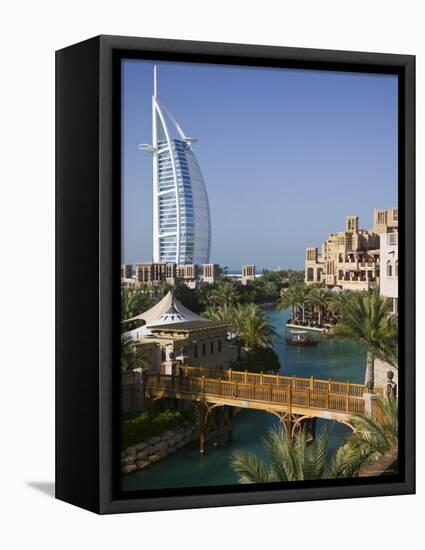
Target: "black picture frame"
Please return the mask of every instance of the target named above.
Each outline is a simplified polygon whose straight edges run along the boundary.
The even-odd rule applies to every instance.
[[[100,514],[203,507],[408,494],[415,492],[415,56],[405,55],[337,51],[113,36],[99,36],[56,52],[56,498]],[[118,76],[119,61],[122,57],[259,66],[312,68],[325,70],[398,74],[399,80],[399,209],[400,268],[399,277],[400,362],[399,383],[400,425],[399,475],[395,478],[362,478],[311,483],[295,482],[287,485],[218,487],[126,494],[120,493],[118,483],[120,454],[119,435],[119,402],[120,374],[116,365],[119,360],[120,205],[120,80]]]

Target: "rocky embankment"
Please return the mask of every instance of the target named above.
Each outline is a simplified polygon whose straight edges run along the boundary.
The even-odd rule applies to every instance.
[[[156,462],[175,452],[197,438],[198,436],[198,428],[194,425],[185,424],[174,430],[170,430],[165,432],[159,436],[155,436],[146,441],[127,448],[121,455],[121,470],[124,475],[138,470],[142,470],[147,468]]]

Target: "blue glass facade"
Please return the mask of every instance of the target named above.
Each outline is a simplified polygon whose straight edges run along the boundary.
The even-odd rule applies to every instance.
[[[156,232],[158,256],[156,261],[173,262],[178,264],[193,263],[201,264],[210,262],[211,229],[209,205],[204,181],[196,158],[189,143],[181,139],[173,139],[168,140],[162,139],[157,142],[157,189],[158,227]]]
[[[156,69],[154,75],[154,94],[152,98],[152,126],[153,141],[152,145],[142,144],[138,147],[153,154],[153,261],[183,264],[204,264],[210,262],[211,235],[211,219],[207,193],[203,177],[192,147],[195,139],[186,136],[179,124],[159,101],[156,94]]]

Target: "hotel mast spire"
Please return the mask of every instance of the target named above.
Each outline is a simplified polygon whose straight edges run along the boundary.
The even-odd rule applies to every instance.
[[[153,261],[180,264],[209,264],[211,239],[211,223],[207,192],[200,168],[192,149],[195,138],[186,136],[180,125],[158,99],[157,65],[153,65],[152,125],[152,144],[139,144],[138,149],[152,153],[153,197],[152,207],[153,237]]]

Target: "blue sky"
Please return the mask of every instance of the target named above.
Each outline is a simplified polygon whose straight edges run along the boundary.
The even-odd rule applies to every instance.
[[[397,206],[397,76],[290,69],[260,68],[167,62],[158,62],[158,97],[180,123],[186,134],[198,138],[194,150],[204,176],[210,203],[212,223],[212,242],[211,261],[236,269],[243,263],[255,263],[258,269],[279,267],[302,269],[306,246],[320,246],[330,232],[344,230],[345,215],[359,215],[361,227],[371,228],[374,208],[389,208]],[[151,99],[153,83],[153,61],[124,60],[122,65],[123,191],[123,261],[130,263],[152,260],[152,164],[150,155],[137,149],[138,144],[151,142]]]

